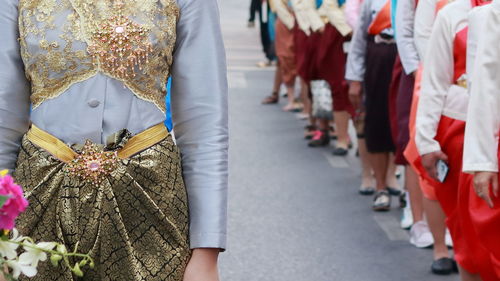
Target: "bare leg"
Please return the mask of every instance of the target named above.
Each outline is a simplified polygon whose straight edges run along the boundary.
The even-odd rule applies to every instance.
[[[397,166],[394,161],[394,154],[392,153],[388,153],[389,157],[388,167],[386,177],[386,181],[387,187],[398,188],[399,186],[398,181],[396,176]]]
[[[368,153],[368,158],[373,169],[376,181],[376,190],[378,191],[382,191],[386,189],[386,177],[388,172],[389,166],[389,153]]]
[[[467,271],[459,266],[459,270],[461,278],[462,281],[481,281],[481,279],[479,275],[477,274],[472,274]]]
[[[271,95],[266,97],[262,102],[262,104],[274,104],[279,102],[279,92],[282,82],[282,75],[281,70],[279,62],[278,64],[275,73],[273,88]]]
[[[278,93],[278,97],[279,96],[279,92],[282,82],[282,76],[280,64],[278,62],[276,69],[274,80],[273,91],[273,93]]]
[[[350,143],[350,139],[348,133],[348,127],[349,121],[351,117],[349,113],[346,111],[334,111],[334,121],[336,130],[337,138],[338,136],[337,143],[337,147],[348,149],[349,143]]]
[[[319,127],[320,130],[328,132],[329,128],[329,120],[325,119],[318,119]]]
[[[449,257],[448,249],[445,243],[446,228],[445,221],[446,217],[438,201],[428,199],[424,197],[423,200],[425,212],[430,230],[433,236],[434,240],[434,249],[433,247],[434,255],[434,259],[437,260],[441,258]]]
[[[365,187],[369,187],[373,188],[375,183],[375,180],[373,175],[373,171],[368,158],[368,152],[366,146],[366,142],[364,138],[358,138],[358,149],[360,157],[362,169],[362,182],[361,186],[367,188]]]
[[[418,222],[423,220],[424,209],[423,204],[423,195],[419,185],[419,181],[418,176],[411,167],[407,166],[405,168],[405,177],[406,187],[409,193],[411,209],[414,220],[414,222]]]
[[[292,84],[286,84],[287,90],[288,104],[282,109],[285,111],[292,111],[290,110],[294,109],[295,99],[295,88],[294,83],[290,83]]]
[[[309,87],[307,83],[302,79],[300,79],[301,83],[301,100],[304,106],[303,111],[304,114],[311,114],[312,109],[312,105],[311,100],[309,96]]]

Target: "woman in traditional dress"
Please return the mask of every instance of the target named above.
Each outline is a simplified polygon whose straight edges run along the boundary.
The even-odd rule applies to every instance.
[[[411,215],[413,223],[410,230],[410,242],[417,247],[423,248],[431,246],[434,242],[427,223],[424,217],[423,198],[421,189],[420,189],[418,176],[414,170],[409,164],[403,153],[409,142],[409,123],[410,113],[416,74],[420,62],[414,39],[414,27],[416,3],[415,0],[399,0],[397,4],[396,13],[396,38],[400,61],[402,68],[394,102],[395,123],[393,124],[394,140],[396,147],[395,160],[396,164],[405,166],[405,186],[408,190],[411,209]],[[442,244],[446,248],[443,235]],[[402,217],[406,218],[407,214]]]
[[[217,256],[226,243],[227,158],[228,143],[226,66],[216,0],[175,0],[147,1],[92,0],[7,0],[0,11],[0,29],[2,36],[0,47],[0,168],[12,169],[17,182],[23,186],[30,206],[17,222],[20,232],[37,240],[62,242],[67,248],[90,254],[95,260],[95,269],[85,268],[84,280],[194,280],[218,280]],[[37,277],[28,280],[76,280],[63,268],[53,268],[50,264],[40,264]],[[173,77],[172,94],[172,109],[176,141],[163,124],[166,116],[165,87],[168,76]]]
[[[500,98],[497,92],[500,87],[500,79],[498,70],[500,66],[500,49],[498,43],[500,39],[500,33],[498,29],[500,22],[500,2],[495,0],[492,4],[470,14],[470,33],[469,38],[475,37],[478,44],[468,44],[468,62],[473,59],[476,63],[467,69],[474,69],[469,77],[470,100],[465,134],[463,170],[468,173],[473,173],[473,185],[471,176],[467,179],[469,186],[475,185],[473,189],[469,187],[469,210],[474,228],[477,232],[480,242],[490,253],[491,262],[496,274],[496,280],[500,280],[500,244],[497,239],[500,235],[500,198],[498,190],[498,178],[499,146],[498,137],[500,130]]]
[[[386,179],[389,167],[390,155],[394,150],[389,121],[388,102],[388,96],[394,62],[397,52],[393,29],[389,26],[372,28],[378,18],[390,19],[390,3],[384,0],[364,0],[358,27],[354,33],[348,58],[346,74],[346,79],[350,81],[349,93],[355,108],[359,108],[362,99],[361,95],[363,88],[365,96],[366,115],[364,132],[369,155],[369,159],[374,170],[376,182],[376,190],[373,206],[374,211],[386,211],[390,209],[391,201],[390,195],[387,189],[389,185]]]
[[[470,218],[467,214],[468,206],[468,186],[461,183],[463,141],[468,102],[466,60],[468,24],[467,17],[472,8],[482,4],[480,1],[458,0],[443,8],[437,16],[429,42],[427,55],[424,61],[424,67],[421,90],[416,122],[416,145],[422,158],[421,162],[427,173],[422,175],[435,186],[436,195],[447,217],[447,224],[453,238],[456,259],[461,269],[462,280],[496,280],[492,275],[491,267],[488,250],[480,245],[477,235],[471,225]],[[449,173],[442,172],[438,174],[436,167],[445,165],[449,167]]]
[[[415,11],[414,32],[414,42],[420,62],[420,67],[416,73],[415,86],[411,108],[409,122],[410,131],[409,132],[410,137],[408,145],[406,146],[404,154],[410,166],[415,170],[418,175],[419,185],[423,194],[423,200],[425,213],[429,228],[433,236],[434,243],[433,247],[434,255],[434,260],[431,267],[432,271],[437,274],[451,274],[454,270],[454,262],[450,257],[447,247],[452,245],[452,240],[445,223],[446,216],[435,194],[435,188],[434,184],[425,178],[425,169],[422,168],[421,159],[415,144],[415,122],[420,89],[422,72],[426,49],[429,40],[436,15],[440,9],[444,7],[444,2],[448,3],[448,0],[419,0]]]

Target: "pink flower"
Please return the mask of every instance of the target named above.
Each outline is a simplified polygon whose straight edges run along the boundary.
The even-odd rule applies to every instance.
[[[14,228],[16,219],[20,213],[25,211],[28,205],[28,201],[24,197],[22,188],[18,185],[14,183],[14,179],[9,175],[0,176],[0,196],[9,197],[5,203],[0,210],[0,229],[12,230]]]

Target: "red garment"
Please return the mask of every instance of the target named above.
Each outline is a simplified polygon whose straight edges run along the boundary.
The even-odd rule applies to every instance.
[[[297,74],[296,62],[294,40],[294,34],[293,30],[289,30],[282,21],[278,19],[276,22],[275,30],[276,34],[275,46],[277,55],[281,70],[283,82],[287,85],[294,85]]]
[[[348,95],[348,84],[345,78],[345,68],[347,59],[347,55],[344,51],[343,46],[345,42],[350,38],[342,36],[340,32],[331,24],[327,24],[323,33],[316,32],[310,36],[311,52],[314,53],[310,75],[311,80],[326,80],[331,87],[333,99],[333,111],[348,111],[353,117],[354,113],[354,108],[350,102]]]
[[[438,129],[436,139],[440,144],[444,153],[448,156],[448,161],[450,170],[444,183],[439,183],[425,175],[426,179],[436,185],[435,193],[447,217],[446,222],[454,243],[455,258],[462,268],[466,269],[469,273],[479,273],[484,281],[492,281],[497,280],[494,273],[490,258],[490,251],[483,247],[479,238],[478,234],[473,227],[471,218],[469,214],[469,195],[471,179],[470,176],[462,172],[462,166],[463,148],[465,128],[465,122],[442,116]]]
[[[470,176],[468,188],[469,190],[469,207],[472,224],[478,235],[483,246],[489,250],[491,261],[496,272],[497,280],[500,280],[500,244],[499,240],[500,234],[500,198],[492,196],[494,206],[492,210],[484,201],[484,200],[477,196],[472,185],[472,176]]]
[[[391,0],[388,0],[385,5],[384,5],[370,25],[368,29],[368,33],[371,35],[378,35],[384,30],[391,27],[392,26],[391,17]]]
[[[419,184],[422,191],[424,195],[427,199],[435,201],[437,198],[435,192],[435,186],[424,178],[425,170],[422,165],[420,156],[418,150],[416,146],[415,137],[416,132],[415,128],[416,122],[416,116],[418,105],[421,86],[422,73],[423,69],[421,65],[417,72],[416,78],[409,119],[409,133],[410,137],[409,142],[404,152],[404,155],[410,165],[419,177]]]
[[[400,86],[401,78],[404,73],[403,68],[399,54],[396,58],[392,74],[392,79],[389,91],[389,119],[391,127],[391,132],[394,144],[396,145],[395,158],[395,163],[399,165],[406,165],[406,161],[403,156],[398,149],[396,142],[399,134],[400,128],[398,127],[397,108],[397,99]]]
[[[430,182],[425,178],[426,172],[422,165],[420,156],[418,150],[416,146],[415,137],[416,116],[418,108],[419,98],[421,86],[421,77],[423,70],[422,66],[418,69],[417,74],[412,103],[410,114],[410,140],[404,152],[404,155],[414,170],[419,176],[419,180],[420,186],[423,192],[425,197],[431,200],[437,200],[435,192],[435,182]],[[449,0],[442,0],[437,3],[436,10],[436,14],[447,4],[449,3]]]
[[[461,222],[461,227],[466,236],[477,236],[478,240],[473,240],[465,245],[473,256],[480,258],[474,265],[479,269],[483,281],[493,280],[497,281],[500,280],[500,245],[499,241],[500,227],[500,198],[491,198],[496,206],[491,210],[483,200],[476,195],[473,186],[473,175],[463,173],[460,182],[460,196],[466,197],[459,199],[460,204],[464,204],[469,206],[469,208],[459,208],[458,215],[462,217]]]
[[[489,250],[482,245],[477,232],[474,230],[469,210],[470,177],[462,172],[462,167],[463,147],[465,128],[465,122],[442,116],[436,134],[435,138],[439,143],[443,152],[448,156],[449,172],[447,177],[444,183],[440,183],[429,177],[422,167],[421,163],[414,166],[419,170],[419,174],[435,187],[435,194],[447,217],[447,224],[454,242],[455,257],[457,261],[463,268],[472,273],[479,273],[483,280],[498,280],[493,271],[493,267],[491,263]],[[454,42],[454,77],[455,83],[465,73],[466,69],[467,32],[468,28],[465,28],[457,33]],[[414,161],[421,162],[420,157],[411,159]]]
[[[294,29],[295,49],[297,68],[298,75],[307,83],[309,83],[311,79],[310,78],[311,69],[312,65],[311,62],[313,58],[312,47],[312,36],[307,36],[305,32],[303,31],[296,25]]]

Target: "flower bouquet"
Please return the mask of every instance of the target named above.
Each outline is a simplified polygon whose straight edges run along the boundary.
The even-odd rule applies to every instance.
[[[30,277],[36,276],[39,262],[44,262],[49,259],[53,266],[65,266],[77,276],[84,276],[81,268],[85,266],[94,267],[94,261],[89,255],[77,253],[78,243],[71,252],[62,244],[54,242],[36,242],[29,237],[22,236],[15,228],[15,221],[19,214],[25,211],[28,205],[28,201],[24,198],[22,189],[19,185],[15,184],[13,178],[4,171],[0,171],[0,269],[0,280],[17,280],[21,274]],[[78,261],[73,264],[70,261],[70,259]]]

